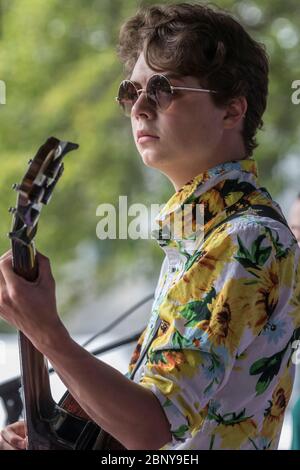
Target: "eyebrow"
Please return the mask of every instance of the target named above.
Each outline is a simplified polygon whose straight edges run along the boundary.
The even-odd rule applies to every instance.
[[[161,75],[163,75],[168,78],[170,79],[174,78],[172,79],[182,80],[182,75],[179,74],[174,72],[169,72],[171,73],[161,73]],[[129,80],[135,84],[141,86],[141,85],[138,81],[132,80],[132,78],[127,79]],[[157,73],[158,75],[160,74],[158,73]]]

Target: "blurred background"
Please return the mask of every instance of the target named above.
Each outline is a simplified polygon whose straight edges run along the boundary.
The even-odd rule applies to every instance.
[[[127,308],[154,290],[163,256],[162,252],[154,240],[99,240],[96,236],[96,207],[102,203],[109,203],[117,207],[120,194],[128,196],[128,205],[137,202],[146,204],[166,202],[173,192],[173,187],[164,176],[144,166],[134,145],[129,120],[122,116],[114,99],[123,76],[122,66],[118,61],[115,50],[120,26],[125,19],[134,14],[139,5],[177,3],[164,1],[108,0],[22,0],[1,0],[0,5],[0,78],[6,85],[6,105],[0,105],[1,120],[0,133],[0,254],[11,248],[6,234],[10,230],[11,218],[7,208],[14,205],[16,196],[11,189],[12,184],[21,180],[25,171],[28,159],[34,155],[38,147],[51,135],[78,143],[80,148],[66,157],[64,174],[56,189],[50,205],[43,210],[36,242],[37,248],[51,259],[53,272],[57,282],[57,295],[59,310],[72,335],[81,341],[105,326]],[[252,36],[266,45],[270,60],[270,82],[268,106],[264,116],[265,128],[258,133],[259,146],[254,155],[258,163],[261,184],[267,188],[286,214],[290,205],[300,190],[300,106],[292,103],[292,82],[300,79],[300,5],[298,0],[263,0],[257,1],[218,0],[215,4],[230,11],[245,27]],[[0,383],[18,372],[18,362],[15,332],[0,320]],[[146,324],[152,304],[147,303],[111,332],[98,340],[97,346],[141,329]],[[104,359],[125,372],[134,343],[111,354],[106,354]],[[281,444],[281,448],[288,448],[291,433],[289,413],[287,413]],[[299,389],[295,389],[291,404]]]

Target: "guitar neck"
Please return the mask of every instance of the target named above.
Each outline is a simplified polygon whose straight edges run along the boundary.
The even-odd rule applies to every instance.
[[[39,436],[43,434],[40,429],[42,416],[47,417],[54,413],[55,403],[52,397],[49,379],[47,360],[33,345],[27,337],[21,332],[19,332],[19,343],[20,365],[22,387],[25,417],[27,425],[28,439],[28,449],[40,448],[39,442]],[[12,240],[13,264],[13,268],[16,273],[29,281],[33,281],[37,278],[38,272],[34,244],[26,245]]]
[[[67,407],[56,404],[52,397],[51,393],[47,361],[24,334],[19,332],[19,341],[20,364],[25,416],[28,438],[28,450],[75,449],[91,448],[99,432],[99,427],[89,419],[71,395],[65,402]],[[9,235],[12,244],[13,268],[16,274],[31,282],[35,281],[38,276],[38,266],[34,243],[39,218],[42,207],[50,201],[53,191],[64,170],[63,158],[65,154],[78,148],[78,144],[66,141],[62,141],[54,137],[49,137],[45,143],[39,148],[35,156],[28,162],[29,166],[20,184],[12,185],[18,193],[16,207],[10,209],[13,215],[12,229]]]

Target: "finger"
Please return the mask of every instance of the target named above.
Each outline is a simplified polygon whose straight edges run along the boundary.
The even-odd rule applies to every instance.
[[[1,436],[7,443],[13,447],[21,450],[26,448],[26,440],[17,434],[8,426],[1,431]]]
[[[0,261],[5,258],[9,256],[13,257],[12,256],[12,251],[11,249],[6,252],[0,257]]]
[[[4,298],[5,294],[7,294],[7,287],[4,276],[3,275],[1,269],[1,262],[0,265],[0,294],[1,302]]]
[[[1,258],[0,259],[0,273],[2,274],[2,278],[1,279],[3,283],[3,279],[8,289],[12,286],[16,286],[19,287],[21,283],[27,287],[26,284],[30,281],[28,281],[24,278],[16,273],[14,269],[13,264],[12,253],[8,252],[6,255]]]
[[[39,264],[44,266],[45,268],[46,266],[49,267],[50,265],[50,260],[49,258],[38,251],[36,253]]]
[[[1,267],[3,263],[7,262],[9,259],[12,266],[12,252],[13,251],[9,250],[0,257],[0,270],[1,272]]]
[[[9,444],[1,437],[0,438],[0,450],[17,450]]]
[[[48,277],[53,278],[53,274],[52,273],[50,259],[44,255],[37,251],[37,257],[39,268],[39,272],[42,278]]]
[[[4,282],[7,284],[16,279],[16,275],[14,271],[13,270],[12,261],[12,257],[11,253],[7,253],[6,255],[0,258],[0,271],[2,275],[2,283],[4,279]]]
[[[26,427],[25,422],[21,420],[8,425],[0,431],[1,436],[15,435],[24,439],[26,431]]]
[[[6,284],[5,280],[1,271],[1,266],[0,268],[0,289],[2,289],[6,288]]]
[[[0,272],[1,272],[3,264],[4,263],[8,261],[6,260],[10,260],[11,265],[12,263],[12,256],[11,252],[8,252],[6,253],[0,257]]]
[[[5,450],[25,450],[26,448],[26,443],[25,439],[21,440],[21,438],[18,442],[14,440],[9,442],[3,437],[1,437],[1,444],[0,449]]]
[[[27,435],[27,427],[24,421],[20,421],[13,423],[11,426],[17,435],[18,435],[23,438],[25,438]]]
[[[38,250],[36,250],[36,251],[37,257],[38,255],[41,259],[48,260],[49,260],[49,258]]]

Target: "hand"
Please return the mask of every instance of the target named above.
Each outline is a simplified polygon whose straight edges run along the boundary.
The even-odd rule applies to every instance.
[[[19,421],[9,425],[0,431],[0,450],[25,450],[27,445],[26,428],[24,421]]]
[[[49,259],[41,254],[37,252],[37,259],[39,267],[39,274],[37,280],[32,282],[26,280],[14,272],[12,266],[12,253],[11,249],[0,258],[0,315],[3,319],[23,332],[35,345],[47,342],[47,336],[53,333],[55,337],[58,328],[64,327],[57,313],[55,291],[55,281],[52,274]]]

